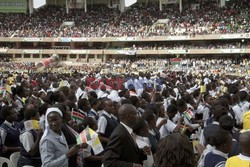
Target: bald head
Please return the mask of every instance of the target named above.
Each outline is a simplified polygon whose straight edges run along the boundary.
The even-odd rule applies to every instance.
[[[246,131],[248,132],[245,132],[241,134],[240,135],[239,139],[241,144],[246,145],[250,145],[250,131]]]
[[[136,112],[136,108],[131,104],[125,104],[121,105],[121,107],[119,109],[119,115],[124,115],[129,114],[135,112]]]
[[[245,153],[250,154],[250,131],[246,131],[248,132],[245,132],[241,134],[240,135],[239,139],[242,150],[242,153]]]
[[[136,109],[132,104],[124,104],[120,106],[118,113],[119,113],[119,117],[121,121],[122,122],[126,124],[127,126],[132,127],[133,127],[133,125],[137,123],[138,118],[137,114]]]

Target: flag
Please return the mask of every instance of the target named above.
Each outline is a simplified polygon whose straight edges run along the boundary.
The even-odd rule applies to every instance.
[[[71,113],[71,117],[74,121],[75,120],[83,121],[85,117],[84,115],[78,112],[74,111],[72,111]]]
[[[179,130],[181,134],[185,134],[185,133],[188,128],[187,126],[183,125],[181,125],[180,128],[180,130]]]
[[[77,144],[86,143],[92,148],[95,155],[99,154],[100,153],[104,150],[100,141],[98,135],[95,131],[88,127],[87,127],[78,135],[77,140]]]
[[[63,79],[59,84],[59,87],[64,87],[65,85],[65,83]]]
[[[200,93],[205,93],[206,91],[205,85],[201,85],[200,88]]]
[[[193,116],[192,110],[191,112],[188,108],[187,110],[183,112],[184,117],[185,117],[190,121]]]
[[[10,85],[6,85],[6,91],[11,94],[12,94],[11,88]]]
[[[26,131],[33,129],[40,129],[40,126],[38,121],[36,120],[27,120],[29,121],[25,121],[24,124],[25,130],[28,130]]]
[[[87,141],[85,136],[87,135],[84,133],[87,133],[83,130],[77,137],[77,144],[86,143],[86,141]]]

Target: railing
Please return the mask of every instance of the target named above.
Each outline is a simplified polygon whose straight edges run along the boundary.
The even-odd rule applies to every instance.
[[[141,55],[145,54],[146,55],[163,55],[184,54],[250,54],[250,49],[243,49],[239,48],[237,49],[233,49],[227,48],[229,49],[185,49],[187,50],[181,49],[174,49],[154,50],[118,50],[114,49],[104,50],[100,49],[100,50],[95,49],[91,50],[73,50],[43,49],[0,49],[0,53],[13,54],[102,54],[107,55],[105,54],[120,55],[134,55],[136,54]]]
[[[247,33],[243,34],[211,34],[205,35],[185,36],[165,36],[145,37],[102,37],[91,38],[81,37],[77,38],[71,37],[61,37],[55,38],[43,37],[45,38],[34,37],[26,38],[16,37],[10,38],[12,37],[0,37],[0,42],[117,42],[142,41],[180,41],[201,40],[215,40],[236,39],[250,39],[250,33]]]

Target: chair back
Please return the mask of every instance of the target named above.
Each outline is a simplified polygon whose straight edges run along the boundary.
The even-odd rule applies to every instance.
[[[12,162],[13,166],[13,167],[17,167],[17,163],[21,155],[20,156],[20,152],[15,152],[11,154],[10,157],[10,161]]]
[[[7,167],[13,167],[12,162],[8,159],[4,157],[0,157],[0,167],[3,167],[5,163],[6,165],[7,163]]]

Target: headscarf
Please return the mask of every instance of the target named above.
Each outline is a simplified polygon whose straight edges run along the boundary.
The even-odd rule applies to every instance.
[[[45,121],[45,130],[43,134],[42,139],[48,135],[49,128],[48,119],[49,118],[47,118],[50,113],[53,112],[59,113],[60,116],[63,117],[63,115],[60,109],[55,107],[50,107],[52,108],[48,108],[46,112]]]

